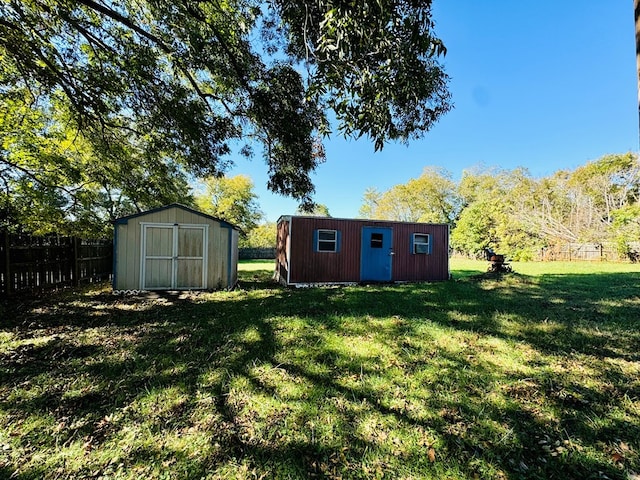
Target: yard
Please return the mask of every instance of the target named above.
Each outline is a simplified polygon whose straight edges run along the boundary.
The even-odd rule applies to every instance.
[[[37,479],[78,478],[129,479],[299,478],[570,479],[636,479],[640,469],[640,265],[572,263],[514,264],[515,273],[498,276],[482,275],[487,263],[455,260],[452,264],[453,281],[436,283],[287,290],[270,282],[272,263],[249,262],[241,265],[241,285],[236,291],[180,295],[117,296],[105,285],[0,305],[0,478]]]

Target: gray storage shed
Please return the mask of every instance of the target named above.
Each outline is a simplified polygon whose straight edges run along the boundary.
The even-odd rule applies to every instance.
[[[117,219],[114,226],[114,251],[113,290],[184,290],[233,288],[237,282],[238,242],[239,229],[234,225],[180,204],[173,204]]]

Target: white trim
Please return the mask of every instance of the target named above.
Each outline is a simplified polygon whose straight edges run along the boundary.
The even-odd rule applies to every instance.
[[[206,289],[208,285],[208,269],[209,247],[209,224],[203,224],[204,228],[203,241],[204,242],[203,247],[203,261],[202,284],[202,288]],[[231,246],[228,247],[231,248]]]
[[[338,253],[338,230],[334,229],[320,228],[316,228],[317,236],[315,248],[315,253]],[[320,242],[324,242],[326,243],[333,242],[333,250],[320,250]],[[334,236],[333,240],[320,239],[321,232],[333,232]]]
[[[148,290],[145,288],[146,270],[146,258],[155,259],[168,259],[167,256],[158,256],[146,257],[147,229],[151,227],[156,228],[172,228],[172,233],[175,226],[174,224],[145,222],[140,222],[141,230],[140,263],[140,273],[139,284],[140,290]],[[173,238],[172,253],[172,258],[175,245],[175,238]],[[173,261],[171,258],[172,265],[173,267]]]
[[[172,257],[171,274],[171,289],[177,288],[177,278],[178,264],[177,260],[178,252],[178,248],[179,226],[174,224],[172,232],[173,234]]]
[[[174,223],[167,223],[145,222],[140,222],[141,227],[142,226],[167,227],[173,227],[175,226],[191,228],[195,227],[200,228],[208,227],[210,225],[204,224],[196,224]]]
[[[432,241],[430,233],[426,233],[414,232],[412,235],[412,254],[417,255],[429,255],[431,248],[431,241]],[[416,245],[426,245],[428,251],[424,252],[416,252]],[[416,242],[416,237],[419,236],[427,237],[427,242]]]
[[[298,283],[294,283],[287,286],[292,286],[296,288],[305,288],[326,287],[337,287],[352,286],[356,286],[361,283],[354,281],[355,282],[350,282],[318,282]]]

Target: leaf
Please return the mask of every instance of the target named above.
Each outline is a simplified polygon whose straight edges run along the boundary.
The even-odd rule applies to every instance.
[[[436,458],[435,448],[431,447],[428,450],[428,458],[431,463],[435,462]]]
[[[615,463],[621,463],[624,461],[624,457],[621,454],[617,453],[613,453],[611,457],[612,461]]]

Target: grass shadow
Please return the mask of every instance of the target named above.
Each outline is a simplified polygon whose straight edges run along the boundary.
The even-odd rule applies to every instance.
[[[373,477],[470,478],[625,478],[629,471],[638,470],[640,382],[628,374],[639,370],[640,320],[637,274],[568,275],[479,277],[441,283],[291,290],[272,284],[269,271],[244,272],[236,291],[205,294],[123,297],[88,289],[4,307],[9,319],[0,327],[0,445],[0,471],[23,479],[101,475],[115,478],[160,477],[167,472],[185,478],[247,478]]]

